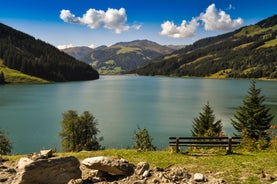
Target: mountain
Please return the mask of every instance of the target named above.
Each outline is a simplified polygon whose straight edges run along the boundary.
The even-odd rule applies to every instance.
[[[4,24],[0,23],[0,72],[9,71],[13,71],[19,75],[24,74],[28,74],[29,76],[33,76],[49,81],[70,81],[89,80],[98,79],[100,74],[95,70],[89,65],[77,60],[74,58],[60,51],[55,47],[49,44],[35,38],[22,32],[16,30]],[[7,74],[4,72],[4,77]]]
[[[73,52],[67,49],[63,50],[65,52],[70,55],[75,57],[87,63],[89,63],[102,74],[116,74],[136,69],[137,68],[146,65],[150,60],[172,52],[177,49],[167,46],[163,46],[151,41],[145,40],[136,40],[129,42],[120,42],[108,47],[102,46],[92,50],[92,51],[88,56],[88,52],[85,51],[82,53],[75,54],[81,49],[75,48]]]
[[[86,63],[90,63],[91,61],[90,54],[91,54],[93,50],[92,48],[83,46],[84,47],[72,47],[64,49],[62,51],[75,58],[78,60],[82,61]]]
[[[246,26],[232,32],[213,37],[202,39],[182,49],[176,51],[161,58],[156,59],[150,64],[133,71],[131,72],[141,75],[154,75],[177,76],[182,77],[186,76],[220,78],[277,78],[277,14],[253,25]]]

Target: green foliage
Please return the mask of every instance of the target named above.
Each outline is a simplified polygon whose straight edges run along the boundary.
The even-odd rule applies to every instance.
[[[202,39],[180,50],[174,52],[162,58],[158,58],[150,64],[136,70],[133,72],[142,75],[155,75],[178,76],[212,77],[212,75],[225,70],[230,71],[223,77],[230,78],[277,78],[276,57],[277,59],[277,47],[276,42],[277,28],[276,24],[277,20],[277,16],[273,16],[269,21],[265,21],[267,26],[263,28],[265,25],[263,23],[259,23],[254,27],[259,27],[259,32],[253,29],[242,28],[233,32],[213,37]],[[247,37],[243,32],[247,32]],[[274,27],[266,27],[270,25]],[[242,71],[249,71],[246,73]]]
[[[72,57],[60,51],[55,47],[40,40],[38,40],[28,35],[13,29],[3,24],[0,24],[0,59],[3,59],[4,65],[12,69],[19,71],[23,73],[45,79],[49,81],[71,81],[82,80],[99,79],[99,74],[91,66],[82,62],[78,61]]]
[[[199,117],[198,118],[194,118],[192,126],[192,136],[198,137],[202,137],[202,136],[206,137],[213,136],[220,136],[220,135],[222,132],[222,125],[221,120],[215,121],[216,118],[211,107],[210,106],[208,101],[207,104],[202,108],[203,112],[201,113],[199,113]]]
[[[141,129],[142,128],[138,127],[137,130],[134,131],[134,148],[139,150],[148,151],[156,150],[156,148],[152,143],[152,139],[148,132],[149,131],[145,128]]]
[[[6,155],[11,153],[12,147],[12,143],[9,139],[4,131],[0,129],[0,155]]]
[[[84,111],[82,115],[79,116],[77,112],[72,110],[70,110],[64,113],[63,114],[63,119],[61,122],[62,129],[60,133],[59,134],[61,138],[62,148],[63,151],[70,151],[93,150],[97,150],[102,149],[101,145],[98,143],[104,138],[97,138],[97,135],[100,131],[96,128],[97,122],[94,116],[89,113],[88,111]]]
[[[261,89],[257,89],[255,81],[252,81],[246,97],[243,101],[243,106],[239,107],[239,108],[235,114],[233,119],[231,119],[233,127],[244,137],[256,140],[257,141],[262,138],[266,140],[269,140],[269,136],[266,131],[270,128],[270,123],[274,116],[269,113],[270,109],[266,107],[263,103],[265,99],[266,98],[259,93],[261,93]]]

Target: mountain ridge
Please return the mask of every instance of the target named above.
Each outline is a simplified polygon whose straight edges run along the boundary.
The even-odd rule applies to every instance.
[[[129,71],[145,65],[151,60],[157,57],[159,57],[165,54],[168,54],[182,46],[169,46],[159,45],[158,43],[148,40],[135,40],[127,42],[119,42],[114,44],[110,46],[101,46],[94,49],[92,51],[90,54],[86,53],[81,54],[82,56],[78,58],[86,63],[90,63],[95,68],[102,74],[117,74],[127,72]],[[74,51],[70,51],[69,49],[64,49],[63,51],[70,55],[76,57],[76,55],[74,56]],[[75,51],[79,50],[77,47]]]
[[[277,78],[277,51],[277,15],[274,15],[255,24],[243,27],[231,32],[216,36],[202,39],[195,42],[193,44],[157,59],[149,65],[145,66],[131,72],[129,73],[136,73],[140,75],[159,75],[185,77],[185,76],[192,77],[232,78]]]

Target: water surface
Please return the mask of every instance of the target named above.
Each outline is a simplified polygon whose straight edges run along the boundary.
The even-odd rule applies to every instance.
[[[223,128],[226,135],[232,135],[234,131],[230,121],[237,107],[242,105],[242,100],[246,95],[250,84],[250,80],[227,80],[180,78],[154,77],[122,76],[102,76],[99,80],[93,81],[61,83],[42,85],[8,85],[0,86],[0,128],[7,130],[10,138],[13,142],[13,153],[25,153],[36,152],[41,149],[54,148],[60,150],[60,139],[58,135],[62,118],[62,113],[71,110],[76,110],[80,113],[87,110],[95,116],[99,123],[98,127],[101,132],[99,136],[103,136],[105,140],[100,143],[107,148],[128,148],[133,146],[133,134],[138,125],[142,128],[147,128],[153,139],[153,144],[160,149],[165,149],[168,145],[168,136],[190,136],[192,120],[199,115],[203,107],[208,101],[213,109],[217,119],[221,119],[224,126]],[[277,116],[277,81],[257,81],[257,87],[262,89],[262,94],[266,96],[266,104],[271,108],[271,112]],[[274,122],[276,125],[276,118]]]

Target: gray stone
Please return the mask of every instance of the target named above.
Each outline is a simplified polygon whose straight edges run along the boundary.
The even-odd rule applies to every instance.
[[[40,156],[43,158],[49,158],[53,156],[53,153],[52,149],[47,149],[49,150],[41,150],[40,152]]]
[[[67,183],[72,179],[82,178],[81,177],[81,171],[79,167],[80,165],[78,159],[72,156],[68,156],[70,157],[64,157],[45,159],[40,159],[36,161],[31,162],[28,164],[27,162],[30,161],[26,159],[20,167],[18,166],[19,169],[12,183],[13,184],[28,184],[32,183],[47,184],[51,183],[52,184],[63,184]]]
[[[109,157],[101,156],[97,156],[99,157],[93,157],[84,159],[82,162],[82,164],[89,168],[94,170],[98,170],[106,172],[109,174],[114,175],[126,175],[124,176],[132,175],[134,172],[134,165],[128,162],[127,160],[123,159],[116,159]]]
[[[147,162],[139,162],[137,165],[136,170],[135,168],[135,173],[138,175],[142,175],[145,171],[149,169],[150,166],[149,165]]]
[[[141,175],[145,178],[146,177],[148,177],[150,176],[150,172],[148,170],[144,171],[145,172]]]
[[[194,181],[201,182],[201,181],[205,181],[205,178],[203,174],[199,173],[195,173],[194,176]]]

